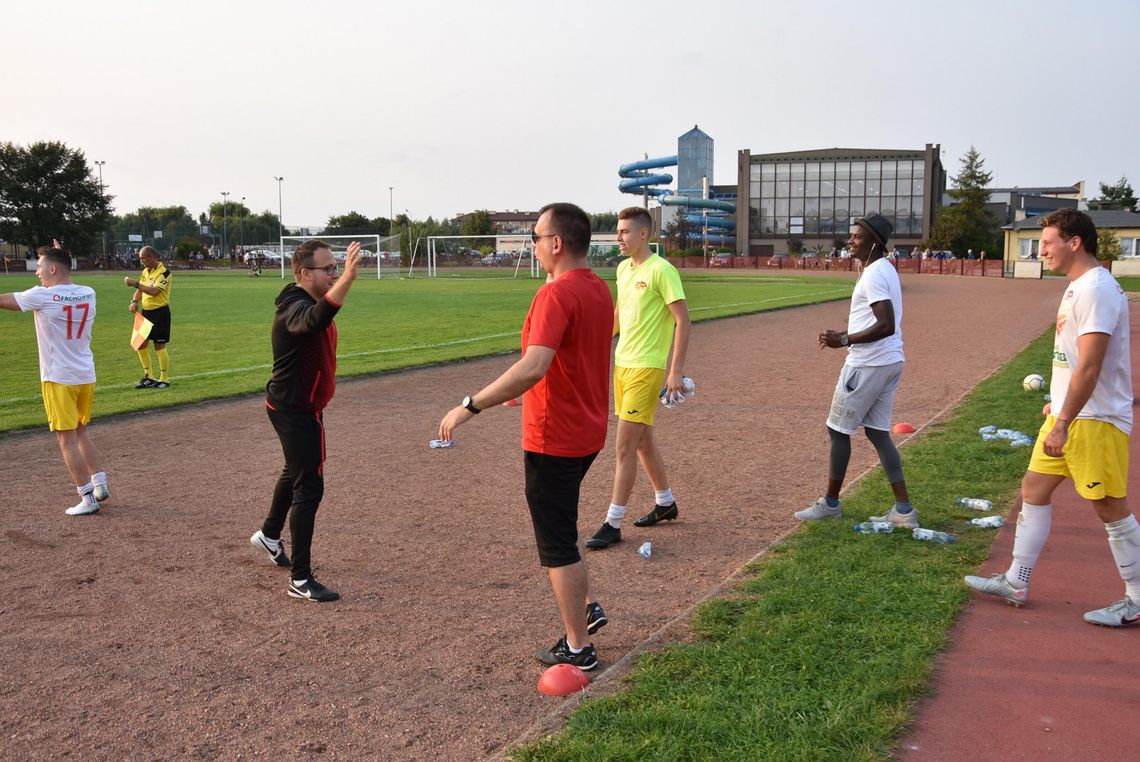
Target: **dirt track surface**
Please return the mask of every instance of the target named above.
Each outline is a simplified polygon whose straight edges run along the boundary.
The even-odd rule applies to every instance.
[[[221,758],[474,759],[499,751],[560,704],[534,689],[540,670],[532,655],[562,634],[556,607],[536,554],[523,495],[518,408],[492,409],[459,430],[459,446],[442,452],[427,447],[445,410],[504,370],[515,357],[496,358],[342,383],[327,413],[326,495],[318,517],[313,556],[317,578],[345,596],[338,604],[313,604],[286,597],[287,574],[250,547],[248,537],[261,523],[282,455],[258,397],[117,418],[91,427],[110,477],[111,499],[96,517],[71,518],[62,511],[76,499],[47,428],[0,438],[1,567],[8,591],[0,605],[0,749],[5,759]],[[659,415],[656,431],[680,505],[680,521],[650,529],[625,528],[625,542],[588,555],[591,577],[612,622],[594,637],[603,669],[619,661],[797,523],[790,514],[815,499],[824,485],[827,443],[823,422],[844,354],[815,348],[820,329],[845,327],[846,301],[696,325],[687,370],[698,381],[697,399]],[[903,280],[907,365],[894,419],[924,424],[1049,326],[1064,283],[910,275]],[[614,466],[609,445],[584,481],[580,529],[588,536],[604,518]],[[654,502],[646,479],[639,473],[629,513],[639,515]],[[872,447],[859,437],[848,473],[856,475],[875,462]],[[643,540],[653,540],[653,557],[644,562],[635,551]]]

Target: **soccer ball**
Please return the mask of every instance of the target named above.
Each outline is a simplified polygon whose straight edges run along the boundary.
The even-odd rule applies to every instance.
[[[1039,391],[1043,389],[1045,385],[1045,379],[1039,374],[1030,374],[1023,379],[1023,387],[1025,391]]]

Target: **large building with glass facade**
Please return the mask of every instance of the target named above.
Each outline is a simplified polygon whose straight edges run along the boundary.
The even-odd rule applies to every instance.
[[[741,255],[767,256],[788,251],[789,238],[799,238],[808,250],[820,245],[829,251],[835,239],[847,240],[852,219],[872,213],[880,213],[892,221],[895,231],[890,244],[908,248],[929,238],[946,184],[946,175],[941,164],[939,144],[927,144],[924,150],[829,149],[754,155],[747,149],[738,152],[737,221],[736,251]]]

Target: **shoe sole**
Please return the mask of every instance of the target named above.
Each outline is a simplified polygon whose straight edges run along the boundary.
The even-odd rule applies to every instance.
[[[336,597],[320,598],[315,598],[295,591],[291,588],[287,591],[289,596],[297,599],[320,603],[323,602],[333,602],[340,599],[339,593]]]
[[[603,549],[609,547],[610,545],[622,542],[620,538],[611,541],[595,540],[593,537],[584,542],[586,548],[591,549]]]
[[[592,635],[594,634],[608,623],[608,617],[604,616],[586,625],[588,634]]]
[[[99,512],[100,508],[97,504],[93,509],[80,512],[74,512],[69,509],[65,510],[65,514],[71,516],[80,516],[93,515]]]

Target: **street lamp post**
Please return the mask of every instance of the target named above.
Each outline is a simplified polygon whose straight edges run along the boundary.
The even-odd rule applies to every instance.
[[[223,234],[222,245],[223,251],[222,253],[225,258],[230,256],[228,248],[227,233],[228,233],[227,224],[227,205],[229,192],[221,192],[223,199]]]
[[[239,225],[241,245],[243,253],[245,248],[244,227],[244,215],[245,207],[244,203],[247,197],[241,197],[241,207],[239,211]]]
[[[274,176],[274,179],[278,182],[279,190],[279,238],[283,238],[283,229],[282,206],[282,185],[283,177]],[[282,259],[284,252],[281,252]]]
[[[94,161],[98,168],[101,201],[105,201],[105,197],[102,173],[102,168],[106,161]],[[102,252],[104,266],[107,266],[106,247],[105,223],[101,232]]]
[[[392,221],[393,215],[393,186],[389,186],[390,196],[390,216],[389,214],[390,229],[389,234],[391,234]]]

